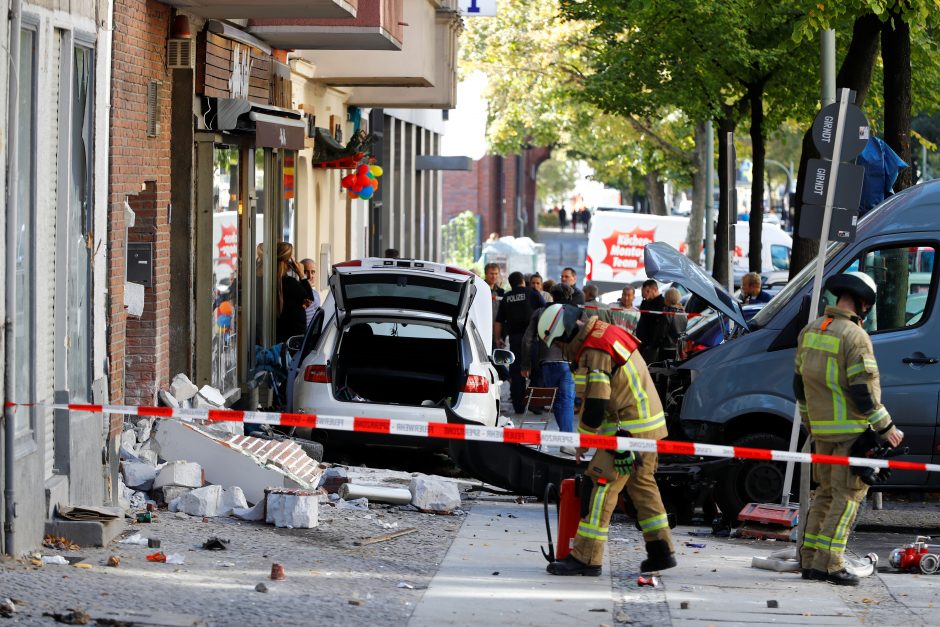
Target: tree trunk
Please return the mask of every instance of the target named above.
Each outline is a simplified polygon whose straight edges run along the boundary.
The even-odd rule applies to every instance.
[[[686,256],[695,263],[699,263],[701,259],[702,245],[704,237],[704,223],[706,212],[706,203],[707,185],[705,165],[708,151],[711,147],[706,144],[706,129],[704,123],[698,123],[695,128],[695,148],[693,160],[693,173],[692,206],[686,240],[687,245]]]
[[[910,36],[910,28],[899,13],[895,13],[891,19],[884,23],[881,35],[882,49],[881,53],[884,71],[883,87],[884,99],[884,141],[907,163],[912,164],[911,134],[912,110]],[[908,167],[900,171],[894,187],[895,191],[899,191],[912,185],[912,168]]]
[[[762,235],[765,157],[766,150],[763,132],[763,83],[759,83],[748,88],[751,111],[751,117],[750,136],[752,144],[752,172],[751,205],[749,220],[749,271],[760,273],[762,268]]]
[[[726,135],[735,131],[736,123],[730,116],[717,120],[717,141],[719,146],[717,170],[719,181],[719,201],[715,239],[713,277],[722,285],[727,285],[729,266],[729,231],[730,217],[728,209],[729,205],[729,199],[733,198],[734,188],[728,186],[725,175],[728,165],[727,153],[724,148]]]
[[[664,185],[659,176],[659,170],[653,170],[646,173],[644,177],[646,184],[647,197],[649,201],[650,213],[654,215],[665,216],[669,214],[666,206]]]
[[[856,92],[855,104],[862,108],[871,84],[872,75],[879,48],[879,39],[882,29],[882,23],[876,15],[869,13],[856,19],[853,28],[853,35],[836,80],[837,88],[848,87]],[[791,210],[793,216],[794,232],[790,271],[791,278],[812,261],[818,251],[818,240],[804,240],[798,236],[802,197],[805,186],[808,159],[820,157],[811,138],[811,130],[807,130],[803,140],[794,204]]]

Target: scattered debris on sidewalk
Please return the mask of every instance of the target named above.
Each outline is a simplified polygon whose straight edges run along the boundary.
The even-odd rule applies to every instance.
[[[258,583],[255,587],[255,591],[262,593],[267,593],[268,591],[268,587],[263,583]]]
[[[76,551],[81,549],[81,547],[67,538],[59,536],[47,535],[44,539],[42,545],[45,547],[60,550]]]
[[[217,537],[210,537],[202,546],[203,549],[215,551],[226,550],[230,540]]]
[[[460,495],[457,485],[452,482],[444,481],[424,476],[417,476],[412,479],[408,489],[412,496],[411,503],[421,511],[439,513],[448,513],[458,508],[461,503]]]
[[[417,528],[412,527],[367,538],[362,539],[354,542],[354,545],[359,546],[365,546],[394,539],[406,535],[417,532]]]
[[[106,563],[107,566],[116,568],[120,566],[121,558],[115,555],[110,555]]]
[[[286,573],[284,568],[282,564],[278,563],[273,563],[271,567],[271,572],[270,576],[271,580],[286,580]]]
[[[6,618],[10,618],[13,614],[17,612],[17,608],[16,603],[13,599],[9,598],[4,598],[0,603],[0,617]]]
[[[67,613],[57,613],[47,612],[43,613],[43,616],[51,617],[57,622],[65,624],[76,625],[82,625],[87,624],[92,620],[89,614],[80,609],[74,608],[68,608]]]
[[[230,515],[235,509],[245,509],[249,506],[240,487],[235,486],[225,490],[220,485],[209,485],[186,493],[169,503],[170,512],[180,511],[193,516],[213,517]]]
[[[319,504],[320,492],[312,490],[304,490],[276,488],[267,490],[266,497],[266,507],[265,522],[281,528],[312,528],[318,526]]]
[[[342,484],[339,488],[338,493],[341,498],[348,501],[364,498],[371,502],[377,502],[389,504],[400,505],[409,504],[412,500],[412,495],[410,490],[406,488],[399,488],[383,486],[364,485],[349,483]]]

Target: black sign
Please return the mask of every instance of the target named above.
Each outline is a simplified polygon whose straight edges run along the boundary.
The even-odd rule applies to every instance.
[[[152,287],[152,263],[153,259],[151,243],[139,243],[129,242],[127,248],[126,281],[141,284],[146,288]]]
[[[842,162],[839,167],[833,206],[851,209],[858,211],[860,203],[865,169],[861,166]],[[807,175],[803,196],[803,203],[825,206],[832,169],[832,161],[817,159],[809,159],[807,166]]]
[[[833,207],[830,222],[830,227],[828,239],[832,241],[853,241],[855,237],[858,218],[858,206],[853,209],[840,207]],[[824,215],[824,207],[810,204],[804,204],[801,209],[799,232],[799,236],[804,239],[821,239],[822,228]]]
[[[846,117],[840,156],[840,161],[847,161],[854,160],[862,151],[868,143],[870,131],[868,121],[860,108],[852,104],[847,104]],[[815,145],[823,158],[829,159],[833,158],[836,137],[836,129],[839,110],[841,105],[837,102],[829,105],[822,109],[815,119],[812,128],[812,137]]]

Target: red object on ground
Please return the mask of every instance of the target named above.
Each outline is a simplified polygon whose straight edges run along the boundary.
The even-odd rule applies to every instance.
[[[656,577],[649,577],[639,576],[637,580],[637,585],[641,587],[646,586],[652,587],[656,587],[658,582]]]
[[[283,565],[278,563],[273,563],[271,569],[271,573],[270,578],[273,580],[282,580],[286,579],[286,574]]]
[[[153,562],[157,562],[166,563],[166,555],[162,552],[158,552],[146,556],[146,560]]]
[[[577,490],[575,478],[568,478],[561,482],[559,501],[558,533],[556,555],[556,560],[562,560],[570,554],[574,537],[580,521],[580,497]]]

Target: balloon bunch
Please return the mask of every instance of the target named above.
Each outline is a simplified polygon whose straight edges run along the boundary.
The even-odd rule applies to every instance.
[[[371,198],[379,186],[378,178],[383,174],[383,170],[380,166],[374,165],[361,164],[356,168],[355,172],[346,176],[341,179],[341,186],[349,192],[352,198],[358,198],[367,199]]]
[[[234,309],[232,302],[228,300],[224,300],[216,308],[215,312],[216,318],[216,324],[221,332],[226,333],[231,330],[232,320]]]

